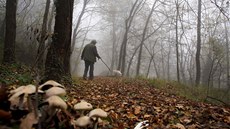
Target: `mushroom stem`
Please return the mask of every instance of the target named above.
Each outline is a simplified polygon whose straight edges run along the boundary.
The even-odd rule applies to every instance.
[[[23,110],[23,106],[24,98],[24,94],[20,96],[19,99],[19,109],[22,110]]]
[[[97,129],[98,123],[98,117],[95,118],[97,119],[93,122],[94,126],[94,129]]]
[[[29,112],[33,112],[31,111],[33,110],[35,106],[33,104],[31,100],[31,96],[29,95],[27,98],[27,104]]]
[[[81,110],[80,117],[84,116],[84,110]]]
[[[98,122],[97,121],[94,125],[94,129],[97,129]]]

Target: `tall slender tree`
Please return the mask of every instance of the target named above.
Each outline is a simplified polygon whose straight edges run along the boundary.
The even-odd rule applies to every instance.
[[[45,78],[44,80],[52,79],[60,82],[64,81],[68,81],[68,83],[71,83],[70,78],[71,80],[70,69],[70,64],[71,44],[72,24],[73,10],[73,6],[74,0],[57,0],[55,4],[56,8],[56,13],[54,30],[54,34],[52,38],[53,40],[48,51],[45,66]]]
[[[179,53],[179,43],[178,28],[179,14],[179,4],[178,0],[176,2],[176,53],[177,67],[177,80],[180,84],[180,68],[179,64],[180,60]]]
[[[6,24],[5,37],[4,44],[4,48],[3,63],[14,63],[16,61],[15,56],[15,47],[16,31],[16,16],[17,4],[17,0],[7,0],[6,3],[6,16],[5,14]]]
[[[201,44],[201,0],[198,0],[198,11],[197,26],[197,44],[196,59],[196,77],[195,84],[197,87],[200,83],[201,70],[200,61]]]

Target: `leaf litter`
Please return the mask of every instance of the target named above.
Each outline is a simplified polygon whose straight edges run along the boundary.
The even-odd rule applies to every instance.
[[[110,77],[96,77],[94,80],[90,81],[81,80],[69,89],[69,104],[73,104],[83,99],[92,104],[95,108],[99,107],[106,111],[109,115],[101,127],[104,129],[119,129],[134,128],[137,123],[145,120],[149,120],[149,125],[148,129],[202,129],[206,128],[213,129],[230,129],[230,107],[225,107],[199,102],[195,102],[163,91],[159,89],[154,88],[149,82],[145,80],[135,79],[129,79]]]

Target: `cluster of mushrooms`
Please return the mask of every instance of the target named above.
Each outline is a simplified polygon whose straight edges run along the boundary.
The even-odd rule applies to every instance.
[[[80,111],[80,116],[77,120],[73,120],[71,121],[72,125],[74,125],[76,129],[76,126],[86,128],[90,126],[93,126],[94,129],[97,129],[98,123],[102,122],[101,118],[106,118],[108,113],[103,110],[99,108],[93,109],[93,106],[89,103],[83,100],[82,101],[74,105],[74,109]],[[85,111],[87,111],[88,110],[92,110],[87,114],[85,116]]]
[[[17,109],[23,110],[27,110],[28,114],[21,120],[20,129],[29,129],[33,128],[34,125],[43,124],[48,124],[58,112],[64,111],[66,114],[67,110],[67,104],[63,98],[64,98],[66,94],[66,90],[64,86],[52,80],[50,80],[37,87],[34,85],[21,86],[15,89],[10,91],[10,96],[9,100],[11,104],[10,106],[11,110],[19,110]],[[81,112],[80,117],[76,119],[73,117],[71,117],[70,124],[75,128],[79,127],[81,128],[85,128],[92,127],[95,129],[97,129],[98,123],[103,120],[99,119],[107,117],[107,113],[101,109],[97,108],[98,109],[93,109],[93,106],[89,103],[83,100],[82,101],[74,105],[74,109]],[[86,116],[84,112],[87,110],[91,110]]]

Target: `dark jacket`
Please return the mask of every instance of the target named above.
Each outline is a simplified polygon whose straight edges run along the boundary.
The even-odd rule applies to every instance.
[[[99,53],[98,55],[97,49],[94,43],[91,43],[87,44],[84,48],[82,52],[81,59],[86,61],[95,62],[96,62],[96,57],[100,58]]]

